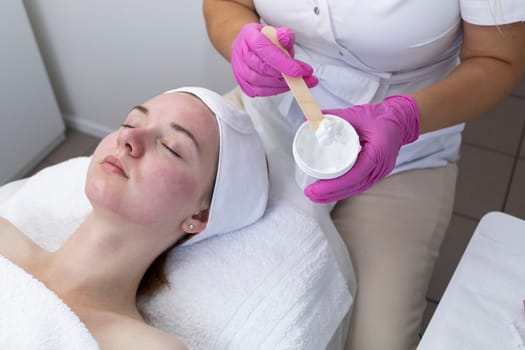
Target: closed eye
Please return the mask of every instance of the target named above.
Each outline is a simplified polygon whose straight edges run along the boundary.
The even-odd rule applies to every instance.
[[[174,150],[167,145],[163,143],[161,144],[171,153],[178,158],[179,158],[183,159],[182,158],[179,153]]]
[[[121,127],[126,128],[134,128],[136,127],[129,124],[121,124]]]

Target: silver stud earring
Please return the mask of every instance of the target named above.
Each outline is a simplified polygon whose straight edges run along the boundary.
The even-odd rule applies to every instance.
[[[188,226],[189,230],[193,230],[195,227],[195,225],[190,223]]]

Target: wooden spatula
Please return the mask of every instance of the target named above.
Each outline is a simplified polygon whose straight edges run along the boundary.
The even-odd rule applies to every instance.
[[[315,101],[307,85],[302,77],[292,77],[282,73],[283,77],[288,85],[290,89],[301,109],[314,131],[318,128],[319,124],[323,119],[324,117],[319,107]],[[280,44],[277,38],[277,34],[275,28],[268,26],[263,27],[261,32],[267,37],[279,48],[286,54],[289,55],[288,51]]]

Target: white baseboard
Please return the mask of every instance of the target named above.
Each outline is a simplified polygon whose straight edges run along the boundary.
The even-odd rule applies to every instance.
[[[101,125],[88,120],[83,119],[73,118],[67,115],[63,116],[65,122],[67,126],[72,129],[95,137],[102,138],[106,136],[115,130],[105,126]]]

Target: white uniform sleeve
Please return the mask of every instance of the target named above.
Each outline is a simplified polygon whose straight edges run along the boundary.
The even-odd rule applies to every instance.
[[[461,16],[467,22],[479,25],[497,25],[525,21],[525,0],[460,0]]]

